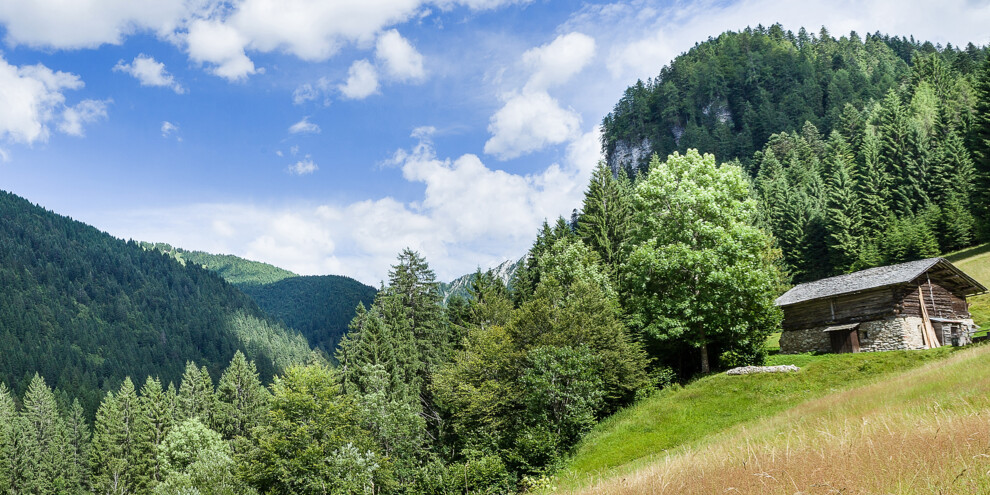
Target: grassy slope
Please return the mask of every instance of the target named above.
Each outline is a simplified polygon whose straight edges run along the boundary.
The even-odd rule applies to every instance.
[[[571,460],[560,473],[561,487],[572,488],[588,484],[590,480],[633,474],[647,466],[654,465],[669,454],[705,445],[712,441],[712,436],[743,425],[760,425],[788,410],[817,399],[824,400],[839,392],[891,380],[906,371],[958,352],[954,349],[943,349],[845,355],[771,355],[768,364],[797,364],[803,370],[793,374],[738,377],[719,375],[706,377],[684,387],[667,390],[607,419],[582,441]],[[990,286],[990,244],[948,255],[948,259],[985,285]],[[976,322],[985,328],[990,327],[990,294],[971,299],[971,311]],[[768,339],[768,348],[778,348],[779,333]],[[936,383],[930,385],[929,393],[945,392]],[[989,361],[990,352],[984,352],[984,361]]]
[[[820,356],[798,355],[790,359],[803,368],[797,373],[734,376],[719,374],[702,378],[684,387],[673,387],[618,413],[603,422],[581,442],[569,464],[560,474],[562,486],[574,486],[598,476],[626,473],[665,455],[672,450],[701,443],[712,435],[742,423],[767,418],[802,403],[840,391],[871,383],[944,357],[956,351],[952,347],[923,351],[904,351]]]

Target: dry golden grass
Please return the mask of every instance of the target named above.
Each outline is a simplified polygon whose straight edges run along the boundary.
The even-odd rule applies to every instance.
[[[731,429],[694,448],[681,449],[632,472],[589,484],[576,493],[629,494],[689,493],[694,494],[738,493],[783,494],[887,494],[990,493],[990,346],[980,346],[885,381],[813,400],[771,418]]]

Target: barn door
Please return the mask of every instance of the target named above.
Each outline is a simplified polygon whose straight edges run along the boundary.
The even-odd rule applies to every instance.
[[[831,341],[831,345],[833,353],[851,353],[859,351],[858,331],[855,328],[850,330],[834,331],[829,332]]]

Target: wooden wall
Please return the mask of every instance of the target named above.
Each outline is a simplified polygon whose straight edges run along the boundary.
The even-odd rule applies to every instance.
[[[921,316],[918,286],[922,287],[929,318],[940,318],[966,319],[971,317],[965,299],[955,295],[934,281],[929,286],[927,278],[923,276],[912,284],[881,288],[854,294],[814,300],[783,307],[784,315],[783,330],[793,330],[828,325],[837,325],[875,320],[896,316]]]

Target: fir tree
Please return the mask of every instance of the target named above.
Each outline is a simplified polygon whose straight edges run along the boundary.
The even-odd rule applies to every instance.
[[[23,457],[21,436],[14,397],[5,384],[0,383],[0,492],[7,493],[15,493],[15,489],[24,485],[24,479],[21,472],[22,466],[21,458]]]
[[[868,244],[876,244],[880,235],[886,230],[886,222],[889,211],[889,187],[891,180],[880,159],[880,142],[872,128],[868,128],[865,134],[863,144],[862,160],[859,165],[860,169],[858,173],[857,191],[860,201],[863,235]]]
[[[152,463],[150,456],[152,452],[147,443],[147,429],[146,416],[140,406],[140,402],[130,379],[126,377],[119,390],[115,393],[111,392],[106,395],[97,413],[90,455],[92,467],[92,488],[99,493],[112,494],[127,494],[147,490],[152,481],[148,471]]]
[[[970,149],[974,150],[975,170],[975,207],[981,223],[981,235],[985,238],[990,237],[990,56],[987,56],[976,78],[976,97],[975,114],[973,118]]]
[[[582,213],[577,233],[585,245],[597,252],[613,285],[616,286],[618,282],[618,269],[624,257],[623,246],[628,235],[628,224],[631,211],[630,197],[632,193],[623,184],[623,178],[615,178],[604,162],[600,161],[593,173],[584,198]]]
[[[67,460],[68,468],[66,477],[71,493],[88,493],[90,468],[89,455],[91,439],[90,430],[82,406],[76,398],[70,407],[66,420],[67,441],[68,445]]]
[[[901,215],[913,214],[923,209],[927,203],[923,188],[923,179],[922,166],[918,154],[917,131],[912,125],[897,93],[892,89],[884,99],[878,110],[876,118],[877,131],[880,143],[879,160],[885,171],[893,177],[893,186],[892,209]]]
[[[253,428],[262,424],[268,411],[268,405],[269,395],[261,383],[253,361],[248,361],[242,353],[238,350],[218,382],[217,391],[218,410],[217,414],[220,433],[227,439],[233,439],[238,437],[247,438]]]
[[[162,482],[163,478],[162,466],[156,453],[172,426],[173,422],[172,412],[168,402],[167,393],[162,389],[161,382],[156,378],[148,377],[141,390],[140,401],[142,411],[146,418],[147,428],[143,431],[147,434],[142,443],[150,450],[149,455],[151,463],[147,474],[154,483]]]
[[[216,398],[212,380],[205,366],[198,370],[194,362],[188,362],[179,389],[177,400],[179,412],[177,417],[182,419],[199,418],[204,424],[211,425],[213,421],[213,415],[216,410]]]
[[[70,490],[68,475],[71,470],[67,430],[64,420],[60,414],[54,395],[39,375],[35,374],[24,397],[23,408],[19,417],[19,429],[23,439],[22,450],[25,469],[23,489],[25,493],[42,494],[64,493]]]
[[[828,176],[826,210],[826,227],[828,231],[828,244],[829,260],[834,271],[840,273],[851,271],[859,258],[862,245],[861,231],[862,227],[860,207],[856,191],[856,181],[852,154],[844,140],[838,132],[833,131],[829,139],[826,159]]]

